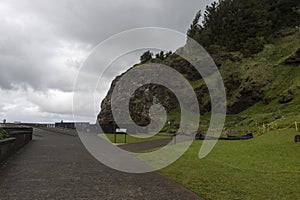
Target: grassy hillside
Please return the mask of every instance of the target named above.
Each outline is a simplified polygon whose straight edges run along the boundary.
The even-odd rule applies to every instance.
[[[284,61],[295,54],[300,47],[300,32],[296,29],[284,30],[283,36],[275,39],[265,46],[264,50],[250,58],[244,58],[237,52],[227,52],[222,54],[233,55],[242,58],[239,62],[228,60],[221,60],[219,64],[219,68],[226,88],[228,109],[228,113],[226,125],[227,128],[236,128],[240,127],[247,128],[256,128],[261,125],[269,123],[279,119],[293,116],[297,116],[300,109],[300,69],[299,65],[290,65],[284,64]],[[180,109],[177,107],[169,112],[168,120],[173,122],[175,128],[180,120]],[[192,87],[196,90],[205,87],[205,83],[202,78],[191,82]],[[209,124],[210,113],[202,113],[200,125],[204,128]],[[202,101],[202,105],[209,105],[210,98],[208,94],[201,94]],[[171,129],[167,125],[164,130]]]
[[[285,60],[293,56],[300,48],[300,31],[296,28],[289,28],[280,32],[279,36],[271,40],[264,47],[263,51],[250,57],[244,57],[238,52],[221,52],[212,55],[219,67],[224,83],[226,89],[228,114],[225,128],[245,128],[254,129],[282,118],[297,116],[300,106],[300,69],[299,64],[285,64]],[[171,121],[171,125],[167,124],[161,131],[166,132],[171,130],[176,131],[180,122],[180,108],[177,100],[171,92],[165,88],[153,85],[147,85],[140,88],[136,93],[130,104],[131,115],[137,124],[146,125],[150,120],[148,116],[148,112],[155,98],[165,107],[168,113],[168,121]],[[202,115],[200,119],[200,127],[206,129],[209,123],[210,118],[210,98],[206,88],[205,82],[185,60],[175,54],[173,54],[163,60],[155,58],[148,62],[154,62],[163,63],[172,67],[184,75],[194,89],[199,101],[199,105]],[[109,93],[102,103],[102,110],[98,117],[100,124],[114,123],[111,111],[110,103],[111,93],[118,78],[113,83]],[[150,90],[146,94],[144,90]],[[139,67],[138,64],[133,67]]]
[[[227,63],[228,66],[232,66],[232,68],[236,68],[241,67],[242,79],[241,86],[234,92],[238,95],[240,89],[246,87],[255,87],[258,85],[264,85],[261,88],[262,96],[260,100],[252,106],[238,114],[244,119],[234,125],[239,126],[248,126],[253,127],[258,124],[269,123],[279,119],[299,115],[300,101],[300,69],[299,65],[289,65],[283,64],[286,59],[294,54],[300,47],[300,38],[299,31],[295,33],[276,40],[272,43],[266,45],[264,51],[256,55],[252,58],[244,59],[242,63],[238,66],[236,66],[232,63]],[[235,95],[231,95],[228,100],[228,104],[234,104],[237,99]]]

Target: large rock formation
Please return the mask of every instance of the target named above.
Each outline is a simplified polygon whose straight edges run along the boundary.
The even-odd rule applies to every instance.
[[[237,55],[225,54],[216,54],[212,56],[216,63],[222,76],[226,90],[227,100],[227,112],[231,114],[239,113],[259,102],[261,102],[267,105],[273,102],[283,104],[289,103],[297,93],[298,89],[289,85],[291,80],[287,81],[282,72],[291,64],[297,64],[300,50],[295,49],[294,53],[288,53],[284,55],[280,52],[270,51],[270,57],[277,58],[277,64],[269,64],[275,61],[270,62],[266,59],[262,61],[260,57],[256,58],[241,58]],[[167,113],[172,114],[171,120],[173,120],[172,125],[178,126],[180,118],[173,115],[180,115],[180,111],[178,101],[172,92],[166,88],[159,85],[149,84],[143,86],[136,90],[130,101],[130,115],[135,123],[141,125],[147,125],[150,121],[149,114],[149,110],[152,105],[159,103],[164,106]],[[211,107],[210,96],[206,85],[201,76],[191,64],[176,54],[173,54],[164,59],[151,59],[148,63],[161,63],[171,67],[181,73],[191,84],[196,94],[199,104],[201,114],[211,111]],[[116,84],[124,74],[131,70],[129,70],[115,79],[112,83],[107,95],[101,103],[101,111],[98,116],[98,122],[101,124],[114,124],[114,121],[111,109],[111,96]],[[283,64],[282,61],[283,56],[289,57]],[[292,67],[286,70],[296,70],[296,68]],[[131,68],[139,67],[139,63]]]

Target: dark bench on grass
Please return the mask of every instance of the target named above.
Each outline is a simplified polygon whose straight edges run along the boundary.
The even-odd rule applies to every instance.
[[[206,136],[200,133],[197,133],[195,136],[195,140],[246,140],[251,139],[253,138],[253,134],[251,133],[245,135],[239,136],[233,136],[227,135],[227,137],[221,137],[217,138],[219,137]]]

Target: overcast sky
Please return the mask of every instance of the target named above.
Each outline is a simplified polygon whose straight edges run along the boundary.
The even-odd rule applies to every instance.
[[[0,99],[0,116],[1,120],[5,118],[10,122],[18,121],[27,122],[53,122],[62,120],[67,121],[73,121],[72,110],[73,86],[78,70],[89,54],[98,44],[113,35],[126,30],[141,27],[161,27],[176,30],[185,34],[196,12],[200,9],[203,10],[212,0],[134,0],[42,0],[0,0],[0,7]],[[116,70],[106,76],[103,85],[107,88],[102,91],[99,98],[104,98],[111,81],[120,71]],[[95,122],[97,116],[82,116],[83,121]],[[138,56],[126,56],[131,59],[128,64],[138,60]],[[126,62],[120,62],[124,66]],[[178,47],[184,44],[179,43]]]

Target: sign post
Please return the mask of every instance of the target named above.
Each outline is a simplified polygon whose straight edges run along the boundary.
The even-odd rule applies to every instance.
[[[126,134],[127,136],[127,129],[121,128],[117,128],[115,133],[115,137],[114,138],[116,144],[116,135],[117,133],[122,134],[124,134],[124,143],[128,142],[127,141]]]

